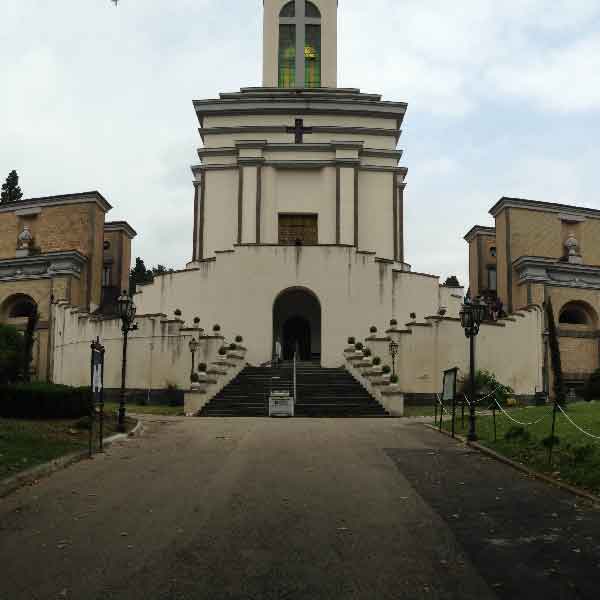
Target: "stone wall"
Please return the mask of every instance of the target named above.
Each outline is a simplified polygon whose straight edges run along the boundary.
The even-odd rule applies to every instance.
[[[201,333],[197,328],[185,327],[185,323],[178,319],[169,319],[163,314],[139,315],[136,321],[138,329],[130,333],[128,348],[127,388],[141,390],[161,390],[173,385],[180,389],[188,389],[190,385],[191,355],[188,344],[192,337],[198,338]],[[53,308],[53,333],[54,339],[53,366],[53,382],[78,386],[90,384],[90,343],[98,337],[106,349],[104,384],[106,388],[120,388],[123,339],[120,320],[93,316],[64,303],[60,303]],[[196,355],[196,366],[201,362],[211,363],[218,359],[218,350],[226,341],[223,336],[202,336],[200,347]]]

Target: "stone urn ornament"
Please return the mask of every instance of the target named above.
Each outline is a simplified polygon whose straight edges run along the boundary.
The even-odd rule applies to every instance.
[[[28,225],[24,225],[22,232],[18,235],[17,253],[17,257],[28,256],[32,248],[33,244],[33,236]]]
[[[574,233],[570,233],[564,244],[567,251],[567,259],[569,263],[576,264],[581,264],[583,260],[579,251],[579,243]]]

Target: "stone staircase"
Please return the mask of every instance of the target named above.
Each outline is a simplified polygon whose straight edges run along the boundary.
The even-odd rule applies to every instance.
[[[297,399],[294,413],[298,417],[383,417],[388,415],[381,405],[343,368],[322,368],[319,364],[312,362],[303,362],[297,364]],[[247,367],[201,410],[199,417],[268,417],[268,400],[272,384],[275,389],[289,389],[293,394],[293,371],[291,363],[284,363],[278,367]]]

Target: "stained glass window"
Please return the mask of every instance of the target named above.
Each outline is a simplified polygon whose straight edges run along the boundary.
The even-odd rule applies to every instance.
[[[280,14],[280,17],[295,17],[295,0],[293,0],[282,7]]]
[[[296,25],[280,25],[279,30],[279,88],[286,88],[294,87],[296,84]]]
[[[305,87],[321,87],[321,25],[306,25],[306,40],[304,53],[305,57]]]
[[[305,14],[306,17],[313,18],[320,18],[321,16],[320,12],[316,5],[313,3],[309,1],[308,0],[305,4],[306,9]]]

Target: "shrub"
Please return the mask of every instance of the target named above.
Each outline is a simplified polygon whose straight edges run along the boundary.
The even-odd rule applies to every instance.
[[[391,321],[390,319],[390,325],[393,329],[394,328],[398,325],[398,321],[396,319],[392,319]]]
[[[227,354],[227,348],[224,346],[223,346],[218,350],[219,355],[224,356]]]
[[[240,343],[244,342],[243,341],[243,337],[241,335],[237,335],[235,338],[235,342]]]
[[[213,327],[213,332],[217,333],[220,332],[221,328],[219,324],[215,324]]]
[[[235,343],[231,343],[229,346],[229,349],[232,351],[236,350],[237,347]]]
[[[595,446],[592,444],[583,444],[583,445],[572,446],[573,461],[575,464],[585,462],[591,458],[594,454],[596,450]]]
[[[195,372],[191,374],[191,378],[190,378],[192,383],[196,383],[199,382],[199,377],[198,373]]]
[[[556,436],[549,435],[541,440],[542,445],[547,449],[554,446],[558,446],[560,443],[560,439],[559,437],[555,435]]]
[[[585,401],[589,402],[596,399],[600,399],[600,369],[595,371],[591,374],[584,387],[583,394]]]
[[[391,367],[388,365],[384,365],[382,369],[383,374],[389,374],[391,371]]]
[[[22,360],[24,352],[24,340],[22,335],[15,327],[7,325],[0,324],[0,385],[17,382],[21,374]]]
[[[355,346],[356,350],[360,351],[363,350],[364,346],[361,342],[359,342],[355,344]]]
[[[397,384],[399,380],[398,376],[396,375],[392,375],[390,378],[390,382],[393,384]]]
[[[516,440],[528,441],[531,437],[529,432],[524,427],[520,426],[511,426],[508,430],[504,435],[505,440],[510,441],[518,441]]]
[[[373,365],[375,365],[377,366],[381,364],[381,359],[380,357],[377,357],[373,358]]]
[[[370,327],[370,333],[374,334],[378,332],[376,325],[375,327],[374,325]]]
[[[66,419],[83,417],[89,413],[91,400],[91,390],[87,388],[79,388],[43,383],[7,385],[0,386],[0,417],[7,418],[48,419]]]
[[[495,395],[495,399],[501,404],[506,404],[509,397],[514,394],[513,389],[500,383],[494,374],[486,370],[481,370],[476,372],[475,377],[475,390],[477,394],[486,395],[496,390]],[[469,375],[460,381],[459,389],[459,393],[471,396]],[[490,396],[489,403],[493,401]]]
[[[372,356],[372,351],[368,348],[366,348],[363,352],[364,356],[367,357],[368,357]]]
[[[198,371],[204,373],[207,371],[207,364],[205,363],[199,363],[198,367]]]
[[[349,337],[348,340],[348,344],[351,345],[355,345],[356,341],[355,337]]]
[[[176,309],[174,312],[174,315],[177,317],[181,317],[182,315],[182,311],[180,309]]]
[[[196,325],[200,323],[200,319],[199,317],[195,317],[193,321]]]

